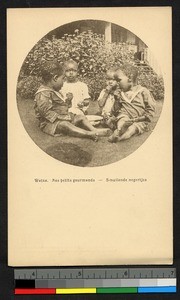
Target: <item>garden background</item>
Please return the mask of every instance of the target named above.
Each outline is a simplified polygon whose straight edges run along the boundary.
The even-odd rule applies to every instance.
[[[26,130],[38,146],[55,158],[66,163],[81,166],[95,166],[108,164],[124,158],[138,148],[145,140],[154,128],[161,112],[164,95],[164,85],[162,76],[157,74],[150,65],[138,59],[129,42],[108,42],[103,34],[96,33],[91,30],[81,32],[78,28],[71,33],[66,33],[60,38],[55,35],[56,31],[46,36],[37,43],[27,56],[20,71],[17,86],[17,93],[18,107],[21,118]],[[88,113],[91,114],[96,114],[98,110],[97,99],[100,92],[104,87],[106,70],[114,66],[120,66],[126,63],[136,65],[139,72],[139,76],[138,83],[148,88],[152,93],[157,103],[156,115],[151,125],[151,130],[138,137],[134,137],[130,140],[115,144],[109,144],[106,138],[102,138],[96,145],[92,141],[64,136],[60,138],[51,137],[41,132],[38,128],[38,124],[34,114],[33,105],[33,99],[35,93],[42,82],[41,75],[41,68],[46,60],[56,60],[61,64],[71,58],[79,64],[79,79],[88,85],[90,94],[92,99]]]

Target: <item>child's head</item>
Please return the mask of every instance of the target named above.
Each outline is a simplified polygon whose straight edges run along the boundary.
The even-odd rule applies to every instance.
[[[111,68],[107,70],[106,75],[106,85],[109,86],[115,87],[117,86],[117,82],[115,78],[115,73],[116,75],[117,68]]]
[[[129,64],[125,65],[124,65],[116,71],[115,77],[119,85],[120,89],[121,89],[125,92],[129,90],[130,90],[131,87],[137,84],[137,81],[138,71],[136,67],[132,65],[127,65]]]
[[[74,60],[70,59],[71,60],[66,61],[64,65],[65,71],[65,75],[68,82],[75,82],[77,78],[78,70],[78,65]]]
[[[63,67],[57,62],[55,61],[48,61],[44,63],[42,68],[41,71],[42,78],[45,84],[50,84],[53,89],[59,91],[63,84],[64,75],[64,71]]]

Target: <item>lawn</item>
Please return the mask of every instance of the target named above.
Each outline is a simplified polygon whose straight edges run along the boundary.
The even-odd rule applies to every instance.
[[[101,137],[97,143],[91,140],[71,137],[66,136],[54,137],[48,135],[44,133],[40,130],[38,126],[38,122],[35,117],[33,106],[34,106],[33,100],[29,99],[28,100],[18,99],[18,107],[21,119],[24,126],[29,135],[32,139],[41,149],[54,158],[65,163],[78,166],[85,167],[85,166],[90,167],[106,165],[120,160],[124,158],[129,155],[142,145],[154,129],[160,115],[162,108],[162,102],[157,100],[157,105],[156,114],[152,123],[151,124],[149,132],[146,132],[141,135],[132,137],[131,139],[117,143],[112,144],[107,141],[107,137]],[[91,102],[89,109],[89,114],[95,114],[97,111],[97,102]]]

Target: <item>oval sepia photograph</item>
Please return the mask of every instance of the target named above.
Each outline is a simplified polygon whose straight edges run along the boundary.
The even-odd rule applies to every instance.
[[[24,61],[20,70],[17,85],[17,104],[20,117],[26,131],[36,145],[53,158],[67,164],[82,167],[95,167],[107,165],[119,161],[128,156],[140,147],[154,130],[160,116],[164,99],[164,82],[160,67],[149,47],[135,34],[125,28],[110,22],[95,20],[79,20],[61,26],[46,34],[30,51]]]

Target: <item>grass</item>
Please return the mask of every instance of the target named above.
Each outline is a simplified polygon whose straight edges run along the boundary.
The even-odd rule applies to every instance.
[[[154,129],[160,115],[162,108],[162,102],[157,100],[157,105],[156,114],[150,126],[150,131],[145,132],[141,135],[132,137],[131,139],[117,143],[112,144],[107,141],[107,137],[102,137],[96,144],[93,140],[71,137],[67,136],[53,137],[44,133],[40,130],[38,126],[38,122],[35,116],[33,107],[34,105],[33,100],[30,99],[26,100],[22,99],[18,99],[18,107],[20,116],[23,124],[27,132],[34,142],[38,146],[44,151],[51,156],[56,159],[65,163],[77,166],[86,167],[103,166],[120,160],[124,158],[129,155],[142,145]],[[98,108],[96,102],[92,102],[89,108],[89,114],[95,114]]]

